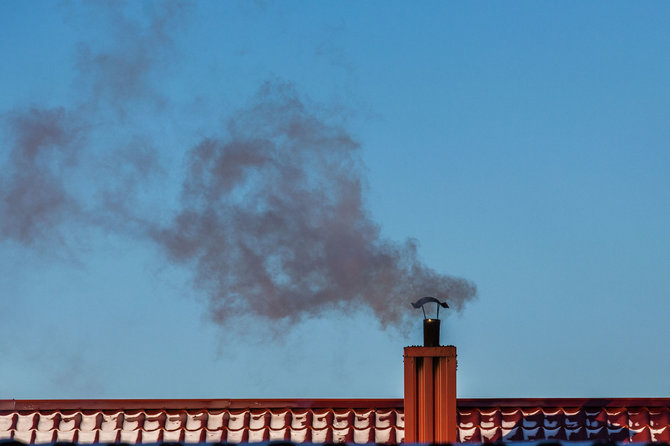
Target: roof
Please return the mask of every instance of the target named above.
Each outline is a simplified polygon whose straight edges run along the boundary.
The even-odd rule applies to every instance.
[[[545,440],[578,441],[635,442],[670,442],[670,398],[627,398],[625,399],[479,399],[458,401],[458,426],[460,442],[534,441]]]
[[[40,401],[0,401],[0,439],[13,439],[28,443],[75,442],[80,443],[141,443],[174,442],[194,443],[205,442],[222,442],[239,443],[284,440],[299,443],[307,442],[316,443],[337,442],[360,443],[396,443],[401,441],[403,431],[402,400],[77,400],[44,400]]]
[[[332,443],[400,443],[404,435],[403,399],[312,399],[265,399],[249,400],[201,399],[197,400],[0,400],[0,439],[12,439],[27,443],[75,442],[80,443],[142,443],[175,442],[185,443],[216,442],[243,443],[281,440],[296,443]],[[640,399],[458,399],[458,433],[460,442],[531,441],[548,439],[573,441],[670,442],[670,398]]]

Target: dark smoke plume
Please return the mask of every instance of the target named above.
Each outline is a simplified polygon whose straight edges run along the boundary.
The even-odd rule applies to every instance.
[[[80,209],[76,200],[67,190],[63,178],[77,163],[78,155],[85,132],[85,127],[75,115],[62,108],[49,109],[31,108],[26,110],[16,111],[5,116],[4,120],[10,141],[10,147],[3,174],[0,178],[0,239],[11,240],[27,245],[33,246],[37,243],[53,242],[59,239],[57,228],[61,223],[75,219]]]
[[[177,262],[193,262],[197,265],[196,284],[209,294],[214,320],[224,322],[239,315],[251,315],[292,322],[328,309],[353,310],[366,305],[375,312],[383,326],[401,324],[407,313],[409,300],[426,295],[446,297],[453,309],[461,309],[465,301],[476,294],[475,285],[466,280],[437,273],[419,261],[415,241],[409,240],[401,244],[382,239],[378,225],[370,219],[364,204],[364,183],[358,145],[347,132],[319,110],[313,109],[300,99],[291,84],[265,83],[253,104],[229,120],[226,137],[205,139],[190,151],[188,175],[183,186],[182,208],[169,226],[154,232],[154,237]]]
[[[141,3],[150,13],[141,20],[133,20],[128,13],[134,3],[93,3],[93,14],[83,19],[103,17],[110,22],[113,38],[109,45],[80,44],[75,62],[79,76],[77,101],[68,109],[39,107],[16,110],[2,117],[8,137],[0,178],[0,242],[8,240],[35,248],[66,238],[64,227],[74,222],[144,240],[149,235],[173,261],[195,266],[195,284],[208,296],[213,320],[224,323],[242,314],[291,323],[327,310],[351,311],[366,307],[374,311],[383,326],[399,326],[411,312],[408,302],[426,294],[446,298],[457,311],[477,292],[472,282],[434,272],[419,260],[414,240],[398,243],[381,238],[379,226],[367,214],[364,199],[366,187],[359,146],[332,114],[302,100],[291,84],[266,82],[250,106],[230,118],[224,135],[203,140],[188,152],[188,174],[184,181],[181,206],[168,224],[156,222],[158,213],[142,212],[142,194],[161,171],[157,142],[142,125],[147,109],[157,113],[151,117],[172,118],[169,99],[160,88],[162,79],[176,63],[174,38],[190,5],[180,2]],[[144,198],[157,196],[150,191]]]

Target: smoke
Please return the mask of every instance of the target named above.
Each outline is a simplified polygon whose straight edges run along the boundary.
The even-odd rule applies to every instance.
[[[76,219],[80,212],[80,205],[67,189],[63,179],[77,165],[79,152],[85,136],[86,127],[76,115],[62,108],[42,109],[33,107],[25,110],[15,111],[6,115],[4,119],[11,142],[8,159],[0,179],[0,239],[11,240],[29,246],[53,241],[59,238],[55,230],[62,222]]]
[[[166,100],[156,87],[152,76],[158,69],[164,75],[169,71],[171,56],[175,55],[173,36],[184,23],[184,18],[188,15],[189,5],[183,1],[165,1],[158,4],[147,2],[141,4],[149,19],[147,24],[139,19],[133,20],[128,12],[128,5],[121,2],[96,3],[93,15],[103,15],[109,24],[112,33],[111,46],[95,49],[85,43],[79,43],[76,63],[81,79],[81,84],[87,86],[91,102],[101,103],[112,107],[124,117],[129,106],[144,102],[160,108],[166,106]]]
[[[382,238],[379,226],[371,219],[365,204],[366,181],[359,146],[336,113],[302,99],[293,84],[274,81],[265,83],[247,107],[231,115],[221,133],[202,140],[188,151],[180,205],[166,222],[155,215],[140,215],[140,192],[161,171],[156,131],[142,126],[147,104],[159,119],[176,120],[160,82],[176,55],[174,36],[183,22],[185,4],[179,2],[130,4],[148,8],[148,19],[131,20],[124,4],[114,2],[101,5],[112,26],[112,44],[98,48],[92,43],[79,45],[76,57],[79,99],[71,108],[30,107],[6,114],[5,124],[11,143],[0,179],[0,240],[10,240],[35,249],[62,238],[61,229],[74,222],[156,243],[170,261],[193,268],[195,287],[209,298],[209,312],[213,320],[224,325],[239,315],[249,315],[289,323],[330,310],[347,312],[369,307],[384,327],[403,325],[409,300],[429,294],[447,299],[451,307],[458,310],[477,293],[474,283],[436,272],[420,261],[414,239],[399,243]]]
[[[475,285],[466,280],[437,273],[418,260],[416,242],[395,243],[381,237],[379,227],[368,215],[364,202],[364,170],[359,157],[360,146],[333,117],[301,100],[293,86],[287,83],[269,82],[263,85],[252,104],[228,120],[226,136],[205,139],[190,151],[188,173],[183,185],[182,207],[169,225],[154,231],[154,238],[175,261],[192,263],[196,266],[195,284],[208,293],[213,320],[223,323],[241,314],[291,322],[331,309],[350,311],[366,306],[373,310],[383,326],[403,324],[409,299],[425,295],[444,296],[457,311],[476,293]]]
[[[150,3],[143,3],[142,19],[133,20],[128,11],[132,5],[121,2],[94,3],[83,5],[88,8],[81,18],[88,23],[101,18],[112,34],[111,44],[94,49],[85,43],[78,44],[75,66],[78,78],[76,100],[73,106],[48,108],[42,106],[18,107],[2,116],[9,144],[9,150],[0,175],[0,240],[10,240],[26,246],[42,249],[55,243],[61,247],[67,245],[66,226],[76,223],[122,232],[147,232],[137,227],[139,217],[130,212],[135,196],[146,180],[162,172],[156,151],[141,130],[136,130],[127,118],[141,105],[164,106],[166,101],[153,85],[152,76],[158,68],[165,69],[174,53],[172,34],[183,25],[188,7],[183,1],[166,1],[155,7]],[[71,19],[81,14],[80,9],[70,11]]]

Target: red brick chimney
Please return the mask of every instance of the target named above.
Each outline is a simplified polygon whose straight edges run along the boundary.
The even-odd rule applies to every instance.
[[[404,403],[405,443],[455,443],[457,439],[456,385],[456,376],[457,360],[456,347],[452,346],[422,347],[404,347]]]
[[[415,308],[422,308],[424,316],[423,324],[424,346],[404,347],[404,403],[405,443],[455,443],[457,439],[456,384],[456,346],[440,346],[440,326],[439,307],[448,308],[448,304],[433,297],[424,297],[411,304]],[[423,307],[427,303],[437,303],[437,318],[428,318]]]

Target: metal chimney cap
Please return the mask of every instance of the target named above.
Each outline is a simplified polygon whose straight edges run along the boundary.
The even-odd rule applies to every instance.
[[[440,302],[437,298],[428,296],[420,299],[410,304],[415,308],[422,308],[424,315],[424,319],[428,319],[425,313],[425,309],[422,307],[427,303],[437,303],[437,314],[436,319],[439,319],[439,310],[440,306],[444,308],[449,308],[449,307],[446,301]]]
[[[440,302],[437,298],[428,296],[421,298],[411,304],[415,308],[421,308],[424,315],[423,327],[424,341],[424,347],[436,347],[440,345],[440,326],[439,311],[440,307],[449,308],[448,304],[446,302]],[[427,317],[424,306],[427,303],[437,303],[437,314],[435,319]]]

